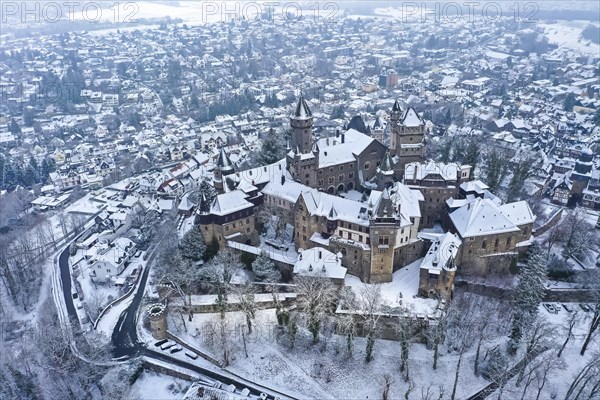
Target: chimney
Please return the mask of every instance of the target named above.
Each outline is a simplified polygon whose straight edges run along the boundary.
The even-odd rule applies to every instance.
[[[281,185],[284,185],[285,181],[285,177],[283,174],[281,177]]]
[[[345,143],[345,135],[344,132],[341,136],[341,143]]]
[[[326,145],[329,146],[329,138],[326,138]]]
[[[336,138],[338,138],[340,134],[340,132],[338,128],[336,131]]]

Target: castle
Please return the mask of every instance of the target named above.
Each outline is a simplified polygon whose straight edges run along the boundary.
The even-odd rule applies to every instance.
[[[315,140],[313,136],[314,117],[305,99],[301,96],[290,118],[291,138],[285,159],[270,165],[236,172],[224,149],[220,150],[213,174],[213,183],[218,193],[212,204],[201,204],[197,221],[207,242],[215,238],[221,247],[245,245],[246,252],[260,244],[257,228],[257,212],[266,208],[293,226],[293,238],[298,254],[315,247],[324,248],[332,254],[341,254],[341,266],[364,282],[373,283],[390,282],[395,271],[421,258],[419,294],[426,296],[436,295],[449,298],[457,265],[465,264],[468,273],[484,274],[494,270],[490,264],[497,257],[515,256],[527,246],[534,217],[525,202],[500,205],[481,181],[471,181],[471,166],[423,162],[425,123],[413,108],[402,111],[397,101],[393,104],[386,127],[390,146],[383,145],[384,131],[382,117],[376,118],[371,136],[353,129]],[[433,233],[421,231],[423,227],[439,229]]]

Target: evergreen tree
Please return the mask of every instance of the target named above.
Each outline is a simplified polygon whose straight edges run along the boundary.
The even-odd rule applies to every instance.
[[[183,257],[190,259],[194,261],[199,261],[203,258],[207,248],[204,242],[202,235],[198,226],[194,226],[185,234],[180,243],[179,246]]]
[[[489,186],[489,190],[493,192],[497,190],[500,186],[508,170],[508,165],[505,159],[503,159],[494,149],[489,156],[487,168],[487,185]]]
[[[285,145],[281,134],[278,135],[272,127],[267,136],[263,142],[261,151],[258,158],[261,165],[265,165],[272,164],[280,160],[285,157]]]
[[[511,202],[515,200],[519,195],[524,185],[525,181],[529,175],[530,171],[531,161],[527,160],[519,164],[515,168],[511,180],[508,186],[507,202]]]
[[[252,269],[257,281],[273,283],[281,281],[281,274],[273,262],[266,254],[267,253],[262,252],[254,261],[252,264]]]
[[[543,299],[545,294],[545,284],[547,273],[547,259],[545,253],[540,245],[535,241],[529,249],[527,261],[520,271],[517,285],[513,291],[513,312],[511,334],[511,348],[515,350],[524,333],[535,319],[537,315],[539,305]]]
[[[479,159],[480,153],[480,146],[478,140],[471,140],[466,149],[466,153],[464,159],[464,163],[472,166],[474,170],[477,165]]]
[[[18,124],[14,118],[12,118],[8,128],[11,133],[11,134],[16,135],[22,132]]]
[[[216,237],[217,236],[213,236],[211,243],[207,246],[203,256],[202,259],[205,261],[211,260],[213,258],[218,254],[220,247],[219,243]]]
[[[574,94],[573,93],[569,93],[565,99],[564,104],[564,110],[569,112],[573,111],[573,109],[576,103],[576,99]]]

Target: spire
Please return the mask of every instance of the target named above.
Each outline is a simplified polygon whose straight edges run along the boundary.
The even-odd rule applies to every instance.
[[[312,114],[303,96],[301,95],[297,104],[296,109],[294,115],[295,118],[305,119],[313,117],[312,116]]]
[[[222,171],[226,171],[230,170],[233,171],[233,165],[230,160],[225,151],[224,147],[221,147],[216,166],[217,165],[221,170]]]
[[[383,159],[383,163],[379,166],[379,171],[384,172],[394,171],[393,170],[393,162],[391,159],[391,157],[388,149],[385,154]]]
[[[337,220],[338,216],[337,211],[336,212],[335,208],[333,204],[332,205],[328,215],[328,219],[333,220]]]
[[[401,109],[399,104],[397,100],[395,100],[395,101],[392,108],[392,112],[401,112]]]

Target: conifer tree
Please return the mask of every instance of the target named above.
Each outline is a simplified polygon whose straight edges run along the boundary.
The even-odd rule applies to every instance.
[[[183,257],[195,261],[201,260],[204,256],[206,250],[206,246],[199,228],[196,225],[183,236],[179,246]]]

